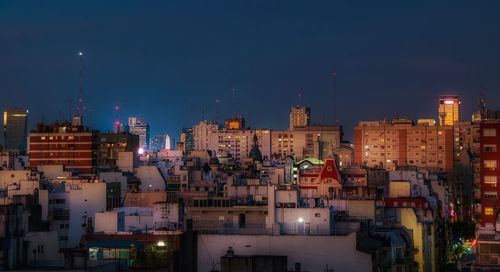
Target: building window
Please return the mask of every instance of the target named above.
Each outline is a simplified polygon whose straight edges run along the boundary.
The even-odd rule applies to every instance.
[[[483,129],[483,136],[488,137],[495,137],[496,135],[496,129],[492,128],[486,128],[488,129]]]
[[[484,176],[484,183],[489,185],[493,187],[496,187],[497,185],[497,176]]]
[[[484,163],[484,168],[488,168],[493,170],[497,168],[497,161],[495,160],[484,160],[483,165]]]
[[[497,147],[496,144],[487,144],[483,145],[483,151],[486,152],[495,152],[497,151]]]
[[[491,207],[486,207],[484,211],[484,214],[487,215],[493,215],[494,213],[493,208]]]
[[[497,199],[497,192],[487,191],[489,192],[484,192],[484,198],[487,199],[493,200]]]

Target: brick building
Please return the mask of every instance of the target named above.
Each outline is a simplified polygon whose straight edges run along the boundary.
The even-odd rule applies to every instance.
[[[96,144],[96,133],[84,128],[83,126],[76,126],[69,123],[58,123],[51,125],[47,125],[39,124],[36,131],[32,131],[29,135],[29,165],[35,167],[41,165],[63,165],[65,169],[73,172],[76,174],[90,174],[94,173],[96,162],[97,145]]]

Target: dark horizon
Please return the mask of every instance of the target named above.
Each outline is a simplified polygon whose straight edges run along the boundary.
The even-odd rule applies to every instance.
[[[220,120],[235,114],[242,114],[252,128],[287,129],[289,108],[297,102],[297,95],[302,93],[301,104],[312,107],[312,121],[316,123],[333,123],[336,118],[343,127],[347,140],[351,140],[353,127],[358,121],[391,118],[395,115],[437,119],[438,95],[458,94],[462,101],[462,118],[468,120],[476,109],[481,89],[486,97],[488,108],[500,107],[500,79],[496,76],[500,59],[500,18],[497,13],[500,3],[491,1],[478,3],[465,2],[376,4],[368,2],[361,5],[323,1],[311,5],[296,1],[237,3],[229,1],[213,2],[150,2],[146,5],[136,5],[134,1],[122,1],[113,3],[52,1],[48,3],[21,4],[17,2],[0,2],[0,89],[5,98],[0,102],[0,108],[27,107],[30,111],[30,128],[43,118],[48,122],[69,117],[71,99],[74,108],[78,96],[79,82],[79,50],[85,53],[85,70],[84,89],[85,103],[91,111],[87,118],[87,126],[104,131],[110,130],[117,117],[113,109],[115,105],[121,105],[121,119],[134,115],[142,116],[151,124],[152,134],[167,133],[177,140],[182,127],[189,127],[203,119],[214,119],[217,111]],[[337,96],[337,118],[333,116],[332,101]],[[335,96],[333,90],[332,72],[337,73]],[[221,101],[215,110],[216,100]]]

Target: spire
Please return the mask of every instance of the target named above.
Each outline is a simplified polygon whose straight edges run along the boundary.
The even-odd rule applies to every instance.
[[[260,150],[259,151],[258,142],[257,144],[258,139],[256,134],[254,134],[253,139],[253,143],[252,148],[250,152],[249,157],[251,157],[253,162],[257,161],[262,162],[263,160],[262,154]]]

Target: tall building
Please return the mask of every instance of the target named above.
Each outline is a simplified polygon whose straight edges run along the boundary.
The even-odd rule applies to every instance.
[[[68,170],[78,174],[90,174],[94,173],[96,162],[96,156],[97,150],[96,137],[95,133],[87,130],[82,126],[77,126],[67,123],[55,123],[57,124],[47,126],[42,124],[38,125],[36,132],[29,133],[29,150],[28,150],[30,166],[55,165],[62,165]]]
[[[128,122],[129,130],[131,134],[138,135],[139,137],[139,147],[145,149],[143,150],[147,150],[149,149],[150,137],[150,127],[148,123],[146,123],[142,117],[129,117]]]
[[[480,124],[480,148],[481,152],[480,157],[480,190],[476,190],[475,194],[480,194],[481,205],[477,208],[480,213],[480,223],[477,227],[476,232],[477,247],[476,254],[476,263],[478,268],[488,268],[492,271],[498,271],[500,268],[500,233],[500,197],[499,199],[500,190],[498,184],[500,174],[500,170],[498,166],[500,162],[500,151],[498,148],[500,145],[500,123],[497,119],[496,121],[485,121]]]
[[[194,150],[207,150],[209,149],[210,141],[211,134],[217,131],[218,129],[218,124],[217,124],[213,122],[203,121],[198,124],[199,125],[194,125],[192,129],[193,143]]]
[[[193,134],[193,128],[183,128],[182,131],[181,136],[181,140],[180,140],[184,145],[184,152],[190,152],[194,149]]]
[[[290,111],[290,124],[289,128],[290,130],[294,130],[295,128],[306,127],[310,125],[310,119],[311,111],[310,107],[306,107],[297,105],[298,106],[293,106]]]
[[[428,123],[423,123],[415,125],[411,120],[400,119],[396,119],[391,122],[385,121],[360,122],[354,129],[354,158],[356,164],[372,167],[380,167],[389,170],[395,170],[398,165],[413,165],[424,168],[433,169],[443,169],[449,171],[453,170],[453,126],[433,126]]]
[[[480,143],[481,153],[480,158],[481,164],[481,213],[481,224],[484,226],[494,227],[497,221],[497,217],[500,212],[500,199],[498,196],[500,193],[498,182],[500,175],[500,169],[498,166],[500,162],[500,151],[497,146],[500,146],[500,123],[496,122],[483,122],[480,126]]]
[[[460,121],[460,101],[458,96],[454,95],[444,95],[440,96],[439,103],[439,110],[438,108],[439,116],[439,124],[444,125],[453,126],[455,122]]]
[[[151,139],[150,148],[153,151],[160,151],[166,149],[171,149],[171,143],[170,136],[167,134],[160,134],[162,135],[157,135],[155,136]]]
[[[4,149],[9,150],[15,150],[21,152],[25,152],[27,148],[27,137],[28,115],[28,110],[23,108],[14,108],[12,109],[6,109],[4,112],[3,124],[4,130]]]

